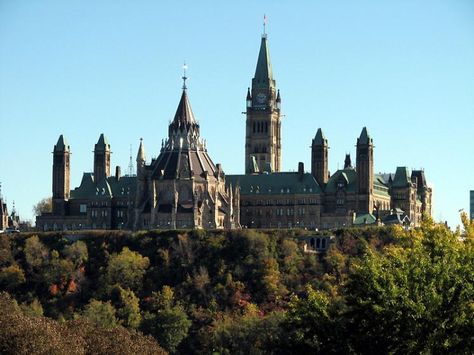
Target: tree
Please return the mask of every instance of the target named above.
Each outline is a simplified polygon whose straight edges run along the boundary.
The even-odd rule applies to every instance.
[[[124,289],[117,285],[112,289],[111,294],[112,302],[117,311],[116,313],[119,320],[122,325],[128,328],[136,329],[140,326],[141,318],[139,303],[139,299],[132,290],[128,289]]]
[[[52,211],[52,198],[50,197],[46,197],[41,200],[36,204],[34,205],[32,210],[34,215],[35,216],[39,216],[43,214],[44,213],[51,213]]]
[[[110,258],[107,267],[105,277],[107,285],[111,287],[117,284],[124,288],[130,289],[134,291],[139,291],[142,287],[143,280],[146,270],[149,266],[149,259],[141,255],[137,252],[132,251],[125,246],[120,254],[113,254]]]
[[[108,328],[112,328],[118,326],[118,321],[116,317],[116,310],[110,302],[103,302],[98,300],[92,299],[86,306],[82,314],[82,317],[101,327]]]
[[[23,269],[18,265],[14,264],[4,268],[0,269],[0,287],[5,290],[12,291],[22,284],[26,281],[25,275]]]
[[[379,348],[391,353],[472,353],[474,349],[474,309],[472,301],[474,297],[474,255],[469,233],[463,241],[458,232],[453,233],[442,224],[435,224],[427,218],[420,229],[405,232],[399,229],[397,237],[400,243],[385,248],[382,254],[369,250],[364,257],[354,263],[349,275],[348,283],[344,291],[349,309],[346,315],[350,325],[348,333],[356,352],[376,352]]]
[[[305,297],[301,298],[293,296],[290,303],[290,308],[282,325],[283,331],[286,335],[281,347],[296,353],[315,353],[319,354],[334,353],[349,353],[349,348],[342,335],[344,330],[342,319],[338,317],[337,303],[329,296],[321,291],[317,291],[308,285],[306,291]]]
[[[172,353],[175,352],[178,346],[187,335],[191,324],[183,307],[174,301],[174,293],[170,286],[164,286],[160,292],[153,293],[148,305],[149,311],[144,314],[143,329],[146,333],[153,335],[164,348]]]
[[[79,240],[72,244],[65,247],[64,250],[64,254],[67,259],[71,260],[76,268],[84,264],[88,259],[88,253],[87,246],[84,242]]]
[[[48,249],[43,244],[39,239],[37,235],[31,237],[26,240],[24,249],[25,257],[27,263],[30,267],[34,269],[38,269],[42,266],[48,261],[49,253]]]

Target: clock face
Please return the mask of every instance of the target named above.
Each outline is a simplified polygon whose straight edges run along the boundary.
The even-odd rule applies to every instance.
[[[266,95],[263,93],[258,93],[256,97],[257,103],[261,104],[265,103],[266,99]]]

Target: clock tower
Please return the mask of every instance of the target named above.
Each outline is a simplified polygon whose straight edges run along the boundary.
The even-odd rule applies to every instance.
[[[246,104],[246,134],[245,157],[245,168],[246,174],[256,173],[257,171],[279,172],[281,169],[281,116],[280,112],[281,104],[281,100],[279,90],[277,91],[275,81],[273,77],[267,41],[267,36],[264,32],[262,36],[260,49],[254,78],[252,80],[252,87],[248,89]]]

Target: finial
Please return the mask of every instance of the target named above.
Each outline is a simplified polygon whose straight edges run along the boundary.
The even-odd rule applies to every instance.
[[[264,13],[263,22],[263,32],[262,37],[264,37],[265,39],[266,35],[266,28],[267,18],[265,14]]]
[[[184,62],[184,63],[182,67],[183,69],[183,78],[182,76],[183,81],[183,85],[182,89],[185,90],[187,89],[186,84],[187,77],[186,75],[187,65],[185,61]]]

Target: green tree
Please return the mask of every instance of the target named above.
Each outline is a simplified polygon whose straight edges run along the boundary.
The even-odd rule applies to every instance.
[[[355,350],[359,352],[376,352],[379,348],[391,353],[473,353],[474,345],[474,255],[469,235],[462,241],[458,232],[454,233],[442,224],[434,224],[430,219],[423,223],[422,228],[408,232],[398,231],[399,244],[386,247],[382,254],[369,250],[364,257],[353,264],[345,291],[349,312],[347,316],[351,326],[348,330]]]
[[[92,299],[86,306],[82,313],[82,317],[101,327],[108,328],[112,328],[118,326],[118,321],[116,317],[116,310],[110,302],[103,302],[98,300]]]
[[[148,306],[149,310],[144,314],[143,329],[146,333],[153,335],[164,348],[172,353],[176,351],[178,346],[188,333],[191,323],[183,307],[174,301],[174,294],[172,289],[168,286],[164,286],[162,291],[153,293]]]
[[[7,267],[3,267],[0,271],[0,287],[5,290],[12,291],[22,284],[26,282],[25,274],[22,268],[18,265],[14,264]]]
[[[141,290],[143,282],[143,278],[150,263],[148,258],[141,255],[137,252],[132,251],[125,246],[120,254],[113,254],[110,258],[107,267],[105,277],[107,285],[111,287],[117,284],[124,288],[132,289],[134,292]]]
[[[14,261],[14,257],[13,257],[11,245],[10,238],[7,234],[0,234],[0,267],[8,266],[12,264]]]
[[[73,263],[76,268],[83,264],[87,262],[88,258],[88,253],[87,246],[84,242],[79,240],[72,244],[65,247],[64,250],[64,254],[66,258],[73,262]]]
[[[49,251],[47,247],[40,241],[37,235],[31,237],[26,240],[24,249],[25,257],[27,263],[30,267],[34,269],[38,269],[47,263],[49,256]]]
[[[44,311],[43,310],[42,304],[40,302],[37,298],[35,298],[29,303],[24,303],[20,304],[21,311],[26,315],[31,317],[36,316],[36,317],[43,316]]]
[[[323,292],[314,290],[311,286],[307,286],[305,297],[301,298],[293,296],[290,303],[290,308],[282,325],[283,331],[286,335],[281,347],[289,351],[297,353],[314,353],[318,354],[337,353],[348,353],[350,348],[348,346],[343,335],[344,329],[344,321],[339,315],[341,314],[339,304],[332,298]]]
[[[117,317],[122,325],[128,328],[136,329],[140,326],[141,318],[139,303],[139,299],[132,290],[128,289],[124,289],[117,285],[112,289],[111,294],[112,302],[116,310]]]

